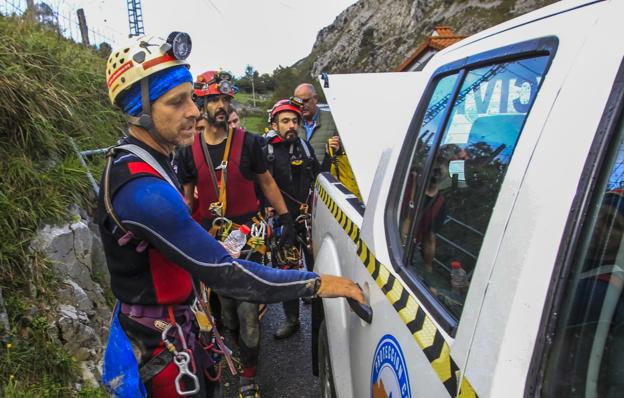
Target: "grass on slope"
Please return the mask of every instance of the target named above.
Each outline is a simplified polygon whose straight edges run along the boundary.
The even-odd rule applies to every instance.
[[[6,303],[12,329],[7,341],[0,346],[0,395],[17,397],[38,396],[69,396],[76,372],[74,361],[53,337],[54,329],[43,313],[54,293],[54,280],[47,264],[29,251],[29,243],[39,225],[67,220],[67,207],[75,202],[89,209],[94,203],[86,175],[71,147],[69,138],[73,137],[79,148],[86,149],[107,146],[114,142],[122,125],[121,115],[108,103],[104,75],[105,60],[92,49],[86,49],[61,37],[53,30],[16,18],[0,16],[0,141],[0,285]]]

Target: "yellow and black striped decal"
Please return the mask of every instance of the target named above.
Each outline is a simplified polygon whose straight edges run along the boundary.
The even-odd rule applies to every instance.
[[[450,355],[450,347],[435,324],[405,287],[403,282],[390,273],[387,267],[379,262],[361,238],[359,228],[342,210],[333,200],[317,180],[316,186],[317,194],[327,207],[338,223],[355,244],[357,249],[357,254],[371,276],[376,282],[399,315],[430,363],[433,369],[448,392],[450,396],[464,398],[477,397],[476,393],[467,379],[463,378],[459,390],[458,385],[460,374],[459,368]]]

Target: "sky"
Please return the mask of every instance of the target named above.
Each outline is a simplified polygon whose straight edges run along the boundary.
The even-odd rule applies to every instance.
[[[310,53],[319,30],[333,22],[335,18],[356,0],[153,0],[143,0],[142,5],[145,33],[167,38],[169,32],[176,30],[190,33],[193,43],[193,50],[189,58],[194,76],[209,69],[224,69],[240,76],[248,63],[261,73],[270,73],[278,66],[290,66]],[[75,9],[84,8],[88,27],[99,32],[101,37],[96,36],[96,42],[108,37],[118,43],[125,43],[129,32],[126,0],[46,0],[66,20],[75,19]]]

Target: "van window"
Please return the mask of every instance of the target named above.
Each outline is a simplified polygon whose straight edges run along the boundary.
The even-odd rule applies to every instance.
[[[407,242],[409,231],[414,214],[416,196],[417,180],[433,147],[433,139],[436,132],[440,129],[444,116],[449,105],[451,95],[455,84],[457,80],[457,73],[443,78],[439,81],[432,95],[421,126],[419,132],[415,150],[412,154],[411,166],[407,177],[403,195],[401,199],[399,217],[397,224],[399,226],[401,243],[404,247]]]
[[[549,56],[537,56],[468,70],[446,119],[437,114],[438,123],[448,119],[446,126],[442,126],[441,135],[426,177],[418,179],[434,140],[424,133],[426,123],[423,124],[403,193],[399,231],[407,250],[406,268],[455,319],[459,319],[485,234],[497,197],[529,110],[534,100],[549,61]],[[435,109],[437,103],[432,99],[430,109]],[[429,123],[429,108],[424,121]],[[421,201],[415,206],[415,200]]]
[[[552,349],[547,362],[542,395],[548,397],[624,397],[624,299],[623,295],[624,281],[624,182],[624,126],[620,120],[618,139],[612,146],[605,165],[603,174],[596,186],[595,195],[574,257],[574,262],[565,289],[563,301],[553,340]]]

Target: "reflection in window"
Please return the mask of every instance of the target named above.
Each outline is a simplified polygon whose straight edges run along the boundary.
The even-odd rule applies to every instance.
[[[547,55],[528,59],[512,61],[471,70],[466,75],[453,106],[427,177],[421,180],[426,182],[420,206],[415,206],[414,201],[418,200],[418,189],[406,190],[404,196],[411,205],[402,207],[402,214],[410,214],[400,219],[407,224],[401,231],[406,243],[409,231],[413,248],[407,265],[409,270],[426,285],[434,297],[438,299],[456,319],[460,317],[468,288],[497,197],[529,110],[534,100],[548,61]],[[426,154],[421,156],[417,145],[406,187],[422,171]],[[419,208],[419,215],[413,223],[413,208]]]
[[[443,77],[437,84],[427,109],[425,113],[421,127],[419,131],[416,145],[416,149],[412,156],[410,167],[400,205],[400,210],[398,224],[399,224],[401,244],[405,246],[414,213],[418,179],[433,145],[433,137],[440,127],[450,99],[451,94],[457,78],[457,74]]]
[[[596,189],[597,194],[576,254],[575,262],[566,287],[563,305],[547,367],[544,385],[544,397],[624,397],[624,298],[622,294],[624,285],[624,177],[624,145],[621,138],[624,129],[620,125],[620,138],[606,164],[604,176]]]

